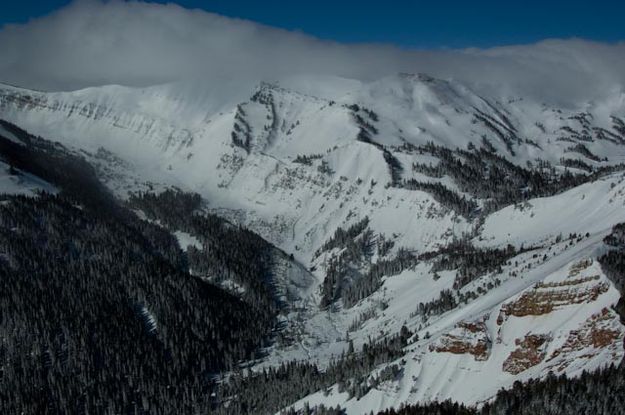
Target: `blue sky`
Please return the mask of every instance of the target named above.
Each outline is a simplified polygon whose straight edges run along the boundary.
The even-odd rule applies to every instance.
[[[443,48],[486,47],[513,44],[531,43],[546,38],[562,38],[579,37],[598,41],[611,42],[625,39],[625,26],[622,21],[625,14],[625,1],[537,1],[533,0],[519,1],[410,1],[406,0],[360,1],[318,0],[314,1],[244,0],[181,0],[174,2],[188,8],[199,8],[226,16],[242,18],[285,29],[301,31],[320,38],[346,42],[372,42],[389,43],[408,48]],[[67,0],[4,0],[0,20],[0,24],[26,22],[31,18],[45,15],[69,3]]]

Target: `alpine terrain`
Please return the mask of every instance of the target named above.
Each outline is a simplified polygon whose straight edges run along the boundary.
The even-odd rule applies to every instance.
[[[144,87],[102,86],[66,92],[45,92],[0,84],[0,408],[2,413],[221,414],[621,413],[624,409],[625,281],[625,90],[616,90],[605,98],[560,107],[504,92],[479,93],[459,81],[403,73],[368,82],[329,76],[301,76],[257,84],[215,85],[197,80]]]

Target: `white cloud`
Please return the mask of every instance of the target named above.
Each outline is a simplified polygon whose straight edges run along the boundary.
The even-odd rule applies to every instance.
[[[535,96],[545,100],[565,101],[596,98],[625,84],[625,43],[605,44],[580,40],[548,40],[532,45],[501,47],[490,49],[446,50],[407,50],[381,44],[343,44],[319,40],[304,34],[277,29],[242,20],[228,18],[198,10],[188,10],[175,5],[163,5],[118,1],[103,2],[93,0],[77,2],[49,16],[21,25],[7,25],[0,32],[0,81],[44,89],[72,89],[103,84],[146,85],[196,77],[213,83],[227,79],[246,81],[263,79],[273,80],[304,73],[337,76],[368,80],[399,72],[425,72],[438,77],[459,79],[480,88],[497,88]]]

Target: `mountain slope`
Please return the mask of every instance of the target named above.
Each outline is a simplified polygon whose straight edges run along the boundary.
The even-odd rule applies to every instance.
[[[527,100],[480,96],[464,85],[423,75],[401,74],[366,84],[340,79],[298,79],[279,84],[263,82],[246,94],[218,95],[207,86],[167,85],[136,89],[113,86],[63,93],[47,93],[6,86],[0,87],[0,116],[33,132],[57,140],[83,154],[118,197],[132,201],[137,192],[175,188],[198,193],[207,203],[201,214],[216,215],[254,231],[279,248],[275,285],[287,306],[280,315],[279,340],[264,344],[261,358],[247,363],[257,372],[294,361],[314,361],[320,369],[336,370],[332,361],[350,350],[358,356],[407,329],[411,334],[406,344],[390,353],[375,351],[374,367],[348,381],[315,380],[318,390],[292,391],[299,409],[307,402],[340,404],[350,413],[389,408],[400,404],[449,399],[477,405],[490,400],[500,387],[534,377],[544,377],[551,370],[573,376],[622,359],[624,330],[613,307],[621,296],[596,259],[607,250],[602,241],[614,225],[625,220],[622,164],[625,160],[625,96],[621,91],[601,102],[581,103],[573,108],[552,108]],[[199,245],[186,250],[192,254],[208,241],[187,222],[170,223],[169,230]],[[243,299],[252,285],[242,285],[240,278],[219,278],[224,287]],[[289,255],[309,269],[289,266]]]
[[[17,195],[3,194],[0,206],[0,275],[3,342],[0,346],[0,390],[2,411],[8,413],[34,413],[139,412],[165,413],[209,411],[214,406],[215,373],[225,372],[254,357],[262,345],[269,342],[279,322],[270,301],[263,301],[262,283],[250,286],[249,295],[240,297],[227,292],[212,281],[189,272],[189,263],[195,264],[188,250],[184,253],[175,237],[162,226],[143,220],[116,200],[98,180],[96,171],[80,154],[31,135],[11,124],[2,122],[5,132],[0,132],[0,157],[10,165],[14,176],[27,175],[43,185],[52,182],[36,194],[25,192],[30,189],[23,183]],[[203,227],[203,242],[218,237],[220,243],[230,248],[237,244],[252,247],[247,254],[234,250],[202,252],[204,261],[217,263],[231,274],[243,275],[253,269],[254,282],[265,258],[275,260],[289,277],[306,278],[308,273],[257,235],[229,224],[219,218],[192,216],[193,222]],[[175,194],[173,204],[184,202],[184,196]],[[200,198],[196,195],[189,204],[193,210]]]

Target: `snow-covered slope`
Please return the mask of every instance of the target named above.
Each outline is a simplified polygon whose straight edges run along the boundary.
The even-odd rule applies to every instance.
[[[613,224],[625,221],[625,174],[619,173],[549,198],[530,200],[522,213],[510,206],[486,218],[483,235],[476,238],[476,243],[498,246],[525,241],[532,249],[512,257],[498,270],[486,273],[460,289],[453,288],[457,271],[432,272],[433,262],[424,261],[398,275],[386,277],[379,291],[350,309],[342,308],[331,313],[321,310],[292,318],[307,327],[300,338],[301,346],[275,351],[275,361],[317,359],[322,362],[347,350],[350,339],[357,350],[373,336],[379,339],[391,336],[404,325],[414,333],[403,357],[388,364],[401,366],[401,374],[376,386],[358,400],[336,386],[301,400],[293,406],[300,409],[307,402],[312,406],[322,403],[327,406],[341,405],[350,415],[389,408],[404,402],[422,402],[451,399],[471,404],[480,404],[492,398],[500,388],[512,387],[513,381],[545,376],[549,372],[573,376],[623,359],[625,328],[613,308],[621,296],[595,259],[605,252],[604,237],[610,233]],[[418,312],[420,303],[427,303],[438,298],[441,290],[456,291],[462,301],[450,311],[425,318]],[[521,216],[513,220],[508,218],[509,211]],[[581,196],[585,192],[588,199],[586,206]],[[370,374],[371,383],[379,371]]]
[[[0,161],[0,194],[20,194],[32,196],[40,192],[54,193],[58,190],[53,185],[29,173],[20,171],[19,169],[11,169],[10,165]]]
[[[18,194],[32,196],[41,192],[56,193],[57,189],[51,184],[32,174],[20,170],[3,161],[0,161],[0,194],[7,195],[13,195]],[[0,124],[0,140],[7,140],[20,146],[25,144],[13,133]]]
[[[605,277],[596,261],[585,257],[583,251],[597,242],[589,241],[554,260],[540,265],[522,277],[504,282],[500,287],[459,309],[448,313],[418,332],[403,358],[390,364],[399,364],[402,370],[400,375],[377,386],[359,399],[340,392],[335,385],[329,393],[319,392],[300,401],[293,406],[300,409],[305,402],[334,406],[338,404],[350,414],[360,414],[392,407],[401,402],[424,402],[449,398],[471,404],[478,404],[492,398],[500,388],[510,388],[514,381],[543,376],[550,371],[571,376],[622,359],[625,329],[611,306],[619,299],[619,294]],[[422,297],[414,292],[423,286],[413,280],[430,280],[426,272],[395,277],[386,283],[390,307],[384,311],[385,318],[377,318],[367,323],[369,331],[391,330],[405,319],[410,326],[411,319],[406,312],[415,309],[413,299]]]
[[[218,88],[196,83],[162,85],[141,89],[111,86],[53,94],[0,85],[0,117],[35,133],[81,150],[105,177],[104,182],[123,198],[132,190],[173,186],[202,194],[212,211],[251,228],[313,270],[316,279],[290,284],[299,292],[285,320],[287,342],[271,346],[257,369],[293,359],[316,361],[322,366],[349,347],[348,336],[357,350],[368,341],[392,336],[405,324],[415,334],[403,357],[401,377],[374,387],[359,401],[335,389],[326,397],[322,392],[301,401],[339,403],[352,414],[409,402],[450,398],[476,404],[492,397],[499,387],[553,370],[573,375],[623,358],[623,328],[611,307],[620,296],[595,260],[603,250],[602,239],[614,224],[625,221],[623,177],[616,165],[625,162],[625,94],[618,92],[601,102],[584,102],[569,108],[554,108],[520,98],[482,97],[463,84],[422,75],[400,74],[368,83],[339,78],[299,77],[276,83],[261,83],[253,88]],[[386,272],[372,294],[347,305],[337,301],[325,308],[321,288],[333,261],[347,250],[341,245],[324,248],[339,228],[344,230],[366,219],[366,227],[353,240],[366,241],[374,248],[350,264],[352,281],[364,277],[374,266],[407,251],[419,260],[393,273]],[[423,257],[461,239],[484,249],[505,249],[509,244],[518,250],[500,268],[475,276],[466,284],[458,287],[456,268],[434,271],[435,256]],[[463,172],[469,155],[487,151],[496,162],[483,168],[485,177],[505,182],[507,172],[533,180],[510,192],[515,203],[502,207],[472,189],[483,179],[437,169],[446,151],[456,151],[453,161]],[[458,306],[424,319],[417,306],[437,300],[442,290],[450,290]],[[528,301],[549,303],[537,311],[523,308]],[[580,174],[573,180],[556,181],[567,173]],[[182,244],[196,243],[180,233]]]
[[[548,244],[559,236],[566,236],[571,233],[583,234],[587,233],[598,234],[608,232],[615,223],[625,222],[625,201],[623,197],[623,175],[608,175],[604,179],[584,184],[555,196],[530,200],[523,204],[507,207],[487,217],[476,244],[484,246],[500,246],[511,243],[517,247],[523,244],[530,245]]]
[[[3,117],[34,132],[93,152],[101,146],[125,160],[146,180],[165,182],[200,192],[218,208],[226,208],[269,239],[308,262],[312,251],[350,214],[356,220],[374,211],[385,217],[402,217],[416,204],[410,202],[414,196],[429,204],[427,195],[385,187],[392,179],[382,146],[402,165],[401,179],[419,177],[410,164],[428,162],[427,157],[400,151],[399,146],[433,143],[453,148],[481,147],[485,138],[494,149],[518,165],[545,159],[557,167],[563,159],[579,159],[593,168],[624,161],[623,93],[603,103],[585,103],[572,110],[555,109],[521,100],[503,103],[496,97],[482,98],[463,85],[422,75],[401,74],[364,85],[346,79],[324,80],[345,96],[330,98],[323,80],[315,79],[306,84],[301,78],[284,82],[307,93],[264,83],[248,93],[249,99],[233,104],[240,93],[224,97],[205,85],[173,84],[140,89],[111,86],[64,93],[45,93],[4,86],[0,89],[0,112]],[[398,244],[418,249],[445,242],[440,235],[448,231],[460,234],[466,225],[452,227],[449,218],[445,227],[435,220],[436,233],[421,220],[413,226],[397,225],[389,232],[385,223],[373,228],[378,232],[399,234]],[[362,128],[366,130],[372,144],[357,139]],[[306,163],[294,163],[298,155],[310,157]],[[433,217],[439,208],[431,201]],[[455,186],[444,178],[440,182]]]

